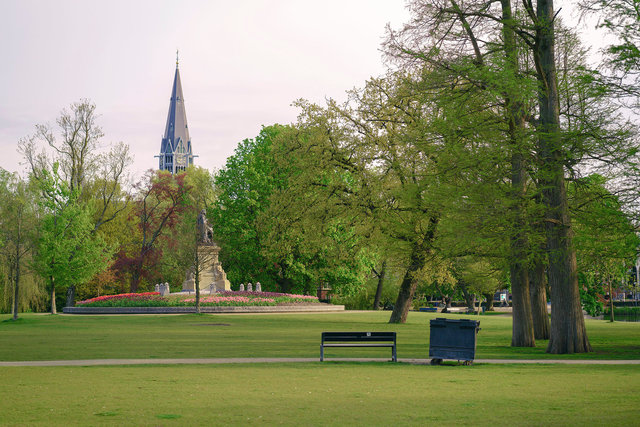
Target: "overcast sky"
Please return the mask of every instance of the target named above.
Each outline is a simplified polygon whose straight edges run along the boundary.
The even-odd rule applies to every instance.
[[[135,157],[133,172],[138,174],[149,168],[156,168],[162,134],[164,130],[175,68],[176,48],[180,53],[180,70],[190,133],[197,164],[211,170],[222,167],[242,139],[256,137],[262,125],[293,123],[298,112],[290,104],[299,97],[321,102],[326,97],[343,98],[346,90],[362,85],[368,77],[384,72],[379,48],[388,22],[397,27],[408,19],[403,0],[261,0],[155,1],[17,0],[3,2],[3,24],[0,29],[5,65],[0,68],[0,167],[12,171],[25,171],[21,157],[16,151],[18,139],[33,133],[36,123],[54,123],[62,108],[85,97],[96,103],[105,144],[122,141],[130,146]]]
[[[133,173],[138,176],[146,169],[155,168],[165,124],[175,67],[175,50],[180,50],[180,70],[190,133],[197,164],[211,170],[222,167],[242,139],[256,137],[262,125],[293,123],[298,112],[290,104],[299,97],[322,103],[325,97],[344,99],[345,90],[362,86],[366,78],[384,73],[380,48],[387,22],[396,28],[409,19],[404,0],[155,0],[151,1],[133,0],[3,0],[3,24],[0,29],[5,65],[0,68],[0,167],[12,171],[25,171],[21,157],[16,150],[18,139],[33,133],[36,123],[54,123],[62,109],[86,97],[95,103],[105,135],[104,145],[121,140],[130,146],[134,157]]]

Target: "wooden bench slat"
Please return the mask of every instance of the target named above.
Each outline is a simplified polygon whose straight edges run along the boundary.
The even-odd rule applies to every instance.
[[[320,351],[320,361],[324,361],[324,347],[392,347],[392,361],[397,362],[396,347],[396,332],[351,332],[322,332],[321,346]]]
[[[383,343],[369,343],[365,344],[351,343],[352,344],[346,343],[326,343],[325,342],[324,347],[394,347],[395,345],[396,344],[388,343],[389,344]]]

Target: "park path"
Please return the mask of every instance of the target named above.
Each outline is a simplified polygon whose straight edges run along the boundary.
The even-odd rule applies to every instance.
[[[319,362],[319,358],[195,358],[191,359],[106,359],[72,360],[30,361],[0,361],[0,367],[24,367],[28,366],[37,367],[72,366],[102,366],[125,365],[174,365],[197,364],[244,364],[267,363],[300,363]],[[474,364],[543,364],[600,365],[640,365],[640,360],[587,360],[565,359],[475,359]],[[339,359],[329,359],[325,361],[332,361],[380,362],[388,359],[372,358],[341,358]],[[430,359],[398,359],[399,362],[417,365],[430,365]]]

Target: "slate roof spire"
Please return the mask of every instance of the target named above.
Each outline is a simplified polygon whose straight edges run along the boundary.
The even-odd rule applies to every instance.
[[[193,156],[188,126],[179,70],[178,50],[176,53],[176,67],[170,101],[165,131],[162,139],[159,157],[159,169],[169,171],[173,174],[179,172],[184,171],[188,166],[193,164]]]

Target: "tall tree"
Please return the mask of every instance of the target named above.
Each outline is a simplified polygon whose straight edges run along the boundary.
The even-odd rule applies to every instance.
[[[281,230],[290,233],[294,230],[301,230],[298,236],[308,242],[307,236],[317,237],[314,246],[337,249],[348,247],[353,260],[356,253],[384,253],[403,268],[402,280],[390,322],[405,322],[417,285],[428,272],[437,254],[432,250],[439,219],[437,203],[432,197],[437,151],[437,138],[420,134],[420,130],[429,129],[433,103],[423,103],[416,99],[412,86],[408,84],[409,76],[398,73],[384,78],[370,79],[363,89],[350,92],[350,100],[342,105],[331,100],[323,107],[302,101],[298,103],[302,111],[290,142],[282,145],[283,153],[278,157],[289,162],[289,178],[286,189],[281,192],[275,217],[284,225]],[[331,231],[336,224],[346,230],[351,237],[348,245],[337,244]],[[347,260],[345,256],[333,255],[330,260]],[[330,237],[322,240],[316,236]]]
[[[36,132],[32,135],[22,138],[19,142],[19,148],[30,168],[32,178],[37,181],[47,179],[45,172],[50,175],[54,164],[58,165],[58,174],[73,193],[77,194],[77,202],[86,205],[92,212],[93,234],[98,233],[101,227],[117,218],[127,208],[130,196],[123,188],[128,182],[127,168],[132,162],[128,146],[123,143],[113,144],[107,152],[101,150],[102,140],[104,134],[98,123],[95,104],[84,99],[72,104],[68,109],[63,109],[56,122],[57,129],[48,124],[36,124]],[[75,284],[72,283],[67,304],[72,306],[75,294]]]
[[[19,302],[21,281],[28,257],[32,249],[35,228],[37,223],[34,197],[27,184],[17,176],[0,169],[0,253],[5,260],[13,286],[12,316],[13,320],[17,320],[20,306]]]
[[[540,161],[538,167],[539,182],[542,190],[543,200],[546,207],[545,220],[547,236],[547,248],[549,256],[549,275],[552,303],[550,338],[547,351],[551,353],[570,353],[591,351],[585,328],[578,286],[576,253],[572,242],[573,234],[569,212],[565,176],[566,153],[561,135],[555,52],[555,14],[552,0],[538,0],[536,9],[529,3],[526,9],[535,26],[534,56],[539,84],[538,101],[539,106],[538,149]]]
[[[510,189],[502,189],[501,204],[505,208],[501,216],[509,221],[496,229],[511,242],[505,255],[509,259],[514,311],[512,346],[535,346],[532,322],[528,275],[529,245],[527,207],[529,203],[528,172],[531,159],[531,139],[527,121],[531,109],[530,100],[534,93],[532,82],[521,69],[522,46],[517,37],[518,25],[509,0],[488,4],[474,1],[461,3],[451,0],[436,1],[416,1],[409,4],[413,13],[412,22],[398,32],[390,31],[386,45],[389,56],[412,65],[418,60],[419,66],[441,70],[449,85],[443,85],[436,96],[451,100],[451,92],[467,103],[455,102],[461,109],[450,111],[446,120],[451,121],[450,127],[458,133],[468,132],[467,142],[473,146],[486,148],[489,141],[507,152],[510,169],[503,178],[488,180],[484,177],[480,182],[486,186],[495,187],[504,178],[509,179]],[[472,135],[478,129],[493,129],[494,137],[484,141]],[[485,121],[469,120],[471,110],[468,106],[479,101],[477,111]],[[481,157],[492,156],[493,150],[476,150]],[[468,180],[458,179],[458,184],[464,187],[477,184]]]
[[[160,238],[178,223],[181,213],[189,208],[188,196],[190,187],[186,182],[186,173],[173,175],[165,171],[155,171],[149,170],[136,186],[136,194],[132,214],[137,226],[135,237],[129,247],[121,247],[116,262],[116,267],[121,275],[127,275],[130,283],[130,292],[137,292],[143,278],[150,277],[162,254],[159,246]]]
[[[259,281],[269,287],[274,285],[268,279],[271,273],[268,263],[261,254],[261,236],[257,228],[257,217],[265,208],[271,195],[278,183],[275,177],[271,153],[273,139],[281,129],[277,126],[262,128],[257,138],[246,139],[240,143],[233,156],[228,158],[225,167],[218,171],[215,177],[215,187],[218,193],[217,201],[210,210],[215,237],[222,248],[221,259],[231,283],[252,282]]]
[[[400,33],[391,32],[387,45],[396,57],[408,59],[412,65],[417,61],[445,70],[451,77],[451,84],[458,87],[466,85],[501,97],[507,124],[525,120],[525,125],[509,126],[510,132],[505,132],[511,141],[520,141],[507,149],[512,153],[511,162],[512,201],[522,200],[521,184],[537,186],[529,197],[540,191],[545,209],[546,249],[551,266],[548,270],[552,289],[556,286],[558,298],[552,298],[558,329],[552,335],[548,352],[589,351],[578,303],[574,248],[571,243],[571,223],[567,208],[565,171],[575,175],[586,162],[613,165],[625,156],[616,156],[619,146],[601,130],[610,128],[601,119],[609,114],[608,122],[618,120],[606,109],[594,108],[592,100],[598,92],[597,86],[582,83],[593,82],[595,74],[582,67],[583,72],[576,73],[580,68],[573,68],[572,81],[566,88],[575,90],[564,104],[558,88],[557,57],[555,49],[557,18],[553,13],[553,3],[548,1],[524,1],[519,12],[511,13],[511,2],[489,3],[478,1],[459,3],[453,0],[411,1],[410,7],[415,16],[411,23]],[[537,252],[537,243],[531,242],[526,252],[518,254],[525,241],[522,230],[522,209],[513,209],[511,258],[514,283],[521,290],[526,290],[528,279],[525,268],[531,261],[531,253]],[[514,340],[531,346],[528,311],[514,308]],[[519,58],[529,65],[520,73],[514,60],[514,41]],[[525,304],[530,292],[513,292]],[[526,335],[519,339],[518,328],[516,322],[522,323]],[[504,53],[503,67],[494,54],[499,51]],[[528,75],[535,76],[536,85],[532,86]],[[530,176],[523,179],[522,170],[527,171]],[[559,337],[566,331],[573,337]],[[622,149],[624,155],[631,154],[630,150]],[[537,116],[531,112],[534,105],[537,110]],[[523,254],[530,258],[526,264]]]
[[[77,190],[73,192],[59,176],[57,166],[54,162],[51,172],[43,169],[39,183],[42,196],[43,219],[39,231],[39,236],[36,254],[34,258],[34,268],[48,283],[51,299],[51,313],[56,315],[56,288],[65,288],[71,285],[89,280],[93,275],[107,266],[112,251],[100,236],[93,234],[94,227],[91,209],[78,203]]]

